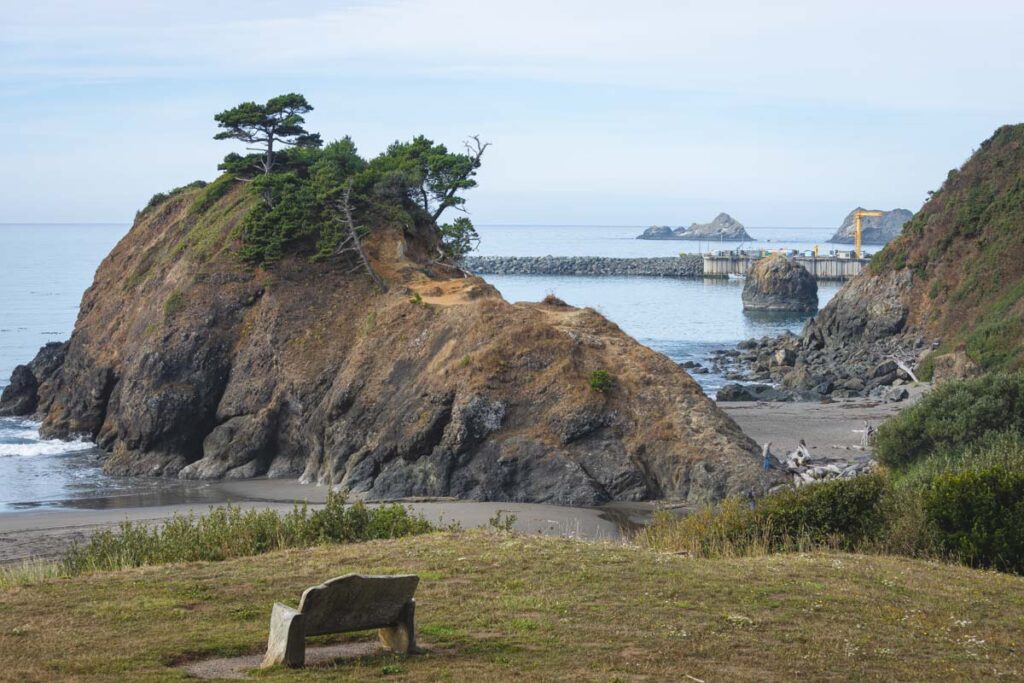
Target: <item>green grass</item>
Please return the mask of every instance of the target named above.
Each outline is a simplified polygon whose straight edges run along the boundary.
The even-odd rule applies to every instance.
[[[165,320],[169,320],[184,310],[186,306],[184,294],[180,291],[174,291],[164,303],[164,314]]]
[[[178,515],[159,525],[125,522],[115,531],[105,530],[94,533],[86,544],[72,547],[62,563],[62,574],[72,576],[88,572],[188,561],[220,561],[230,558],[255,555],[291,547],[307,547],[329,543],[347,543],[373,539],[394,538],[431,531],[433,527],[422,517],[413,515],[402,505],[386,505],[369,508],[359,502],[348,506],[343,495],[329,490],[325,506],[311,511],[307,505],[298,505],[290,512],[282,515],[270,509],[253,509],[245,511],[231,505],[212,508],[205,516]]]
[[[220,562],[167,565],[39,581],[0,592],[0,680],[177,681],[187,678],[177,664],[209,657],[261,653],[265,647],[270,608],[275,600],[296,601],[302,589],[346,572],[421,574],[416,613],[420,637],[432,652],[409,658],[383,654],[302,671],[275,669],[260,674],[259,681],[364,681],[387,677],[404,681],[589,681],[738,680],[973,680],[1024,675],[1020,654],[1024,629],[1024,578],[922,561],[838,553],[787,554],[756,558],[699,560],[632,547],[474,530],[293,550]],[[373,633],[331,639],[374,640]]]

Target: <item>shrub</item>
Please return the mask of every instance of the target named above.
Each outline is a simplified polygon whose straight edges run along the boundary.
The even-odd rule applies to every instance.
[[[89,571],[115,570],[145,565],[195,561],[219,561],[233,557],[250,556],[284,548],[391,538],[423,533],[433,530],[429,522],[397,504],[368,508],[360,502],[346,507],[344,495],[329,491],[324,508],[312,511],[306,505],[298,506],[284,516],[267,509],[242,510],[233,506],[212,508],[209,513],[198,517],[177,515],[160,526],[151,527],[143,523],[122,522],[118,531],[99,531],[86,544],[73,546],[64,559],[63,567],[67,576]]]
[[[203,188],[207,186],[206,182],[201,180],[197,180],[186,185],[175,188],[166,193],[162,192],[154,194],[144,207],[138,211],[137,216],[141,216],[171,197],[191,189]]]
[[[193,203],[190,208],[190,213],[203,213],[212,206],[232,189],[236,182],[234,176],[227,174],[223,174],[213,182],[206,186]]]
[[[767,496],[753,506],[738,499],[727,500],[717,508],[710,507],[679,519],[667,513],[659,514],[638,537],[641,543],[658,549],[685,552],[698,557],[753,555],[826,546],[852,550],[864,544],[875,542],[883,536],[886,522],[884,500],[890,491],[888,480],[881,473],[844,480],[834,480]]]
[[[592,372],[589,379],[589,384],[591,389],[603,393],[609,391],[613,388],[614,382],[611,375],[607,370],[600,369]]]
[[[1010,571],[1024,571],[1024,471],[1004,465],[993,466],[940,475],[924,495],[924,506],[929,518],[937,528],[939,541],[945,551],[973,565],[989,566]]]
[[[951,382],[940,386],[914,405],[883,423],[875,436],[875,455],[881,463],[897,469],[905,469],[911,464],[941,449],[954,451],[975,442],[990,433],[1012,429],[1024,429],[1024,374],[990,374],[980,378],[959,382]]]
[[[169,319],[184,310],[186,304],[183,293],[179,291],[175,291],[169,296],[164,305],[164,311],[165,319]]]

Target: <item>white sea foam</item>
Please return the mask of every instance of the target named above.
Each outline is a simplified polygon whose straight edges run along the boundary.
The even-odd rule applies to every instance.
[[[29,457],[51,455],[57,455],[88,450],[95,448],[94,444],[83,440],[66,441],[54,439],[41,439],[38,430],[39,424],[26,420],[13,419],[0,421],[0,457]]]

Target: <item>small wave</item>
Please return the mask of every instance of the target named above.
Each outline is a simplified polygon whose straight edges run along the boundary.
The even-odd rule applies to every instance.
[[[85,451],[95,448],[94,444],[80,439],[71,441],[66,441],[54,439],[41,439],[38,431],[39,423],[22,419],[2,419],[0,423],[0,457],[27,457],[53,455]]]
[[[53,455],[58,455],[89,450],[95,448],[94,444],[82,441],[67,442],[58,440],[39,440],[29,443],[0,443],[0,457],[29,457]]]

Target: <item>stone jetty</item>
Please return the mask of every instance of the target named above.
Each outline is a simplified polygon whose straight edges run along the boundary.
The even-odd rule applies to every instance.
[[[634,258],[619,258],[586,256],[568,257],[510,257],[482,256],[466,257],[461,264],[463,268],[475,274],[497,274],[601,276],[644,276],[690,278],[703,278],[703,258],[696,254],[686,254],[676,257]]]

